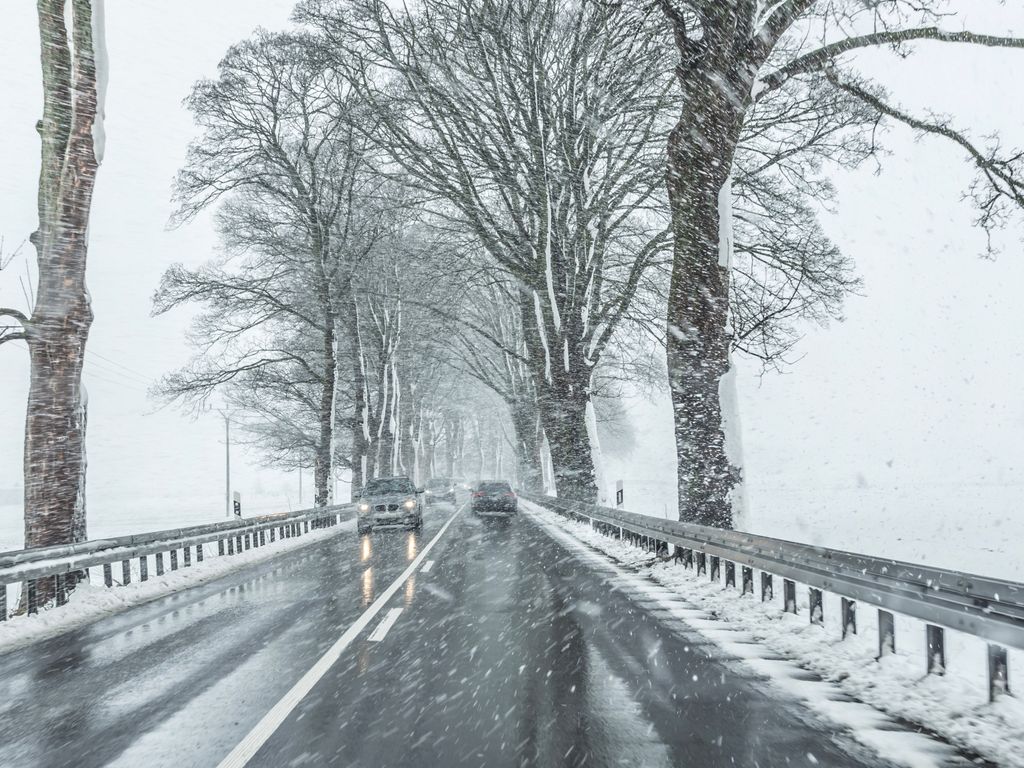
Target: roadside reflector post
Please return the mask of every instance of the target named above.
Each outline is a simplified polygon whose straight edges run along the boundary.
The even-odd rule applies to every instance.
[[[105,563],[103,566],[104,579],[104,583],[106,587],[113,587],[112,570],[112,563]]]
[[[797,614],[796,585],[794,581],[787,579],[783,579],[784,595],[784,611],[793,614]]]
[[[762,571],[761,574],[761,602],[769,602],[773,600],[773,575]]]
[[[710,576],[709,574],[710,581],[716,582],[720,582],[720,558],[717,556],[711,556],[710,559]]]
[[[140,577],[140,581],[148,581],[148,558],[144,555],[139,557]]]
[[[809,607],[810,623],[817,625],[824,625],[823,604],[823,597],[822,590],[814,588],[809,588]]]
[[[857,635],[856,610],[856,602],[844,597],[841,601],[842,639],[844,639],[850,634]]]
[[[156,575],[160,576],[164,574],[164,557],[162,552],[158,552],[155,556],[156,568]]]
[[[1008,671],[1008,658],[1006,648],[995,644],[988,644],[989,701],[993,702],[1000,696],[1010,694]]]
[[[748,593],[753,594],[754,588],[753,570],[751,567],[743,566],[742,569],[742,594],[747,594]]]
[[[131,575],[130,560],[122,560],[122,585],[125,586],[131,583]]]
[[[731,561],[726,561],[725,574],[726,588],[731,587],[735,588],[736,584],[735,567],[735,563]]]
[[[878,658],[895,653],[895,634],[894,617],[892,613],[884,610],[879,609],[878,614]]]
[[[701,551],[697,553],[697,575],[707,574],[707,557],[705,552]]]
[[[944,628],[927,623],[926,628],[927,666],[927,673],[931,674],[944,675],[946,663],[945,657]]]

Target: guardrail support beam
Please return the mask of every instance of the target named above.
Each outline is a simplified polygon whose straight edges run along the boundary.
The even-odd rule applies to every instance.
[[[798,613],[796,595],[796,583],[788,578],[783,580],[784,593],[783,597],[784,601],[784,611],[795,615]]]
[[[878,612],[878,658],[880,659],[887,655],[895,653],[895,634],[894,617],[891,612],[879,609]]]
[[[822,590],[811,587],[809,590],[809,615],[811,624],[824,625],[823,602]]]
[[[927,670],[928,674],[944,675],[946,663],[945,655],[944,628],[927,623],[926,628]]]
[[[843,597],[841,601],[842,639],[844,639],[850,634],[857,635],[856,609],[856,602]]]
[[[1006,648],[995,644],[988,644],[988,652],[989,701],[994,702],[999,696],[1009,694],[1008,660]]]
[[[774,596],[773,589],[773,575],[762,571],[761,574],[761,602],[768,602],[772,601]]]
[[[269,541],[272,543],[276,542],[275,541],[275,529],[276,528],[272,527],[269,530]]]

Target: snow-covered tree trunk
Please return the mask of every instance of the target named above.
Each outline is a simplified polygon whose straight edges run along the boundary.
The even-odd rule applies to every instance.
[[[721,397],[722,380],[730,368],[730,339],[729,320],[731,196],[729,176],[742,125],[745,94],[751,89],[732,72],[681,66],[680,79],[684,93],[683,112],[669,139],[667,181],[673,218],[674,264],[668,303],[667,354],[678,462],[679,515],[682,520],[726,528],[732,527],[732,493],[741,476],[727,452]]]
[[[521,400],[509,404],[509,408],[513,427],[516,450],[517,471],[520,487],[531,492],[541,492],[543,488],[543,477],[540,450],[540,431],[537,410],[534,402]]]
[[[105,58],[102,36],[102,7],[92,0],[39,0],[37,4],[40,28],[43,83],[43,116],[38,126],[43,148],[38,200],[39,228],[31,237],[38,257],[38,287],[34,309],[26,329],[31,365],[24,452],[25,494],[25,547],[32,548],[86,539],[85,478],[86,397],[81,381],[85,350],[93,315],[86,283],[89,215],[96,173],[102,154],[102,85],[105,79]],[[40,601],[53,595],[52,580],[41,580],[37,592]],[[73,586],[79,575],[72,575],[68,586]]]

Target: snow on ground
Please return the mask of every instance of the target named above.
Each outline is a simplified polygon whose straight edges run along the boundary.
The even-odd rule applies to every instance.
[[[218,556],[216,543],[204,545],[204,560],[174,571],[167,570],[162,576],[155,576],[155,568],[150,560],[150,578],[144,582],[140,581],[138,559],[132,560],[132,581],[128,586],[103,587],[102,567],[91,568],[91,582],[80,586],[71,593],[68,604],[59,608],[44,609],[34,616],[15,616],[0,624],[0,654],[93,622],[103,617],[175,592],[214,580],[230,572],[318,542],[336,535],[355,531],[355,520],[351,519],[331,528],[312,529],[298,537],[279,539],[262,547],[241,552],[232,556]],[[16,605],[16,589],[8,592],[9,605]],[[120,567],[114,567],[115,582],[120,575]]]
[[[592,530],[588,525],[571,521],[523,500],[522,507],[548,530],[568,532],[567,543],[584,542],[612,559],[641,594],[664,603],[663,608],[777,684],[835,723],[848,727],[861,742],[879,750],[885,756],[911,766],[933,766],[942,763],[933,742],[914,741],[913,734],[898,733],[841,699],[843,692],[891,716],[919,724],[966,751],[973,752],[1001,766],[1024,768],[1024,701],[1007,695],[988,703],[985,642],[967,635],[947,630],[947,666],[945,675],[926,675],[924,623],[904,617],[896,616],[897,653],[877,661],[877,613],[862,603],[858,614],[859,634],[842,641],[838,596],[825,594],[825,626],[810,625],[807,590],[798,586],[798,615],[783,612],[781,582],[774,585],[776,596],[764,604],[751,595],[741,596],[672,561],[661,561],[649,552]],[[1024,687],[1024,652],[1010,650],[1010,691]],[[824,680],[809,681],[792,674],[794,663]],[[766,657],[761,649],[784,656],[789,662]]]

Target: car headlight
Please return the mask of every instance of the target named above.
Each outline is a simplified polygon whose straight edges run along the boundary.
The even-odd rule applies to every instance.
[[[404,502],[404,507],[407,509],[414,509],[416,506],[416,502],[414,499],[410,499]]]
[[[358,511],[364,513],[370,511],[370,505],[366,503],[360,503],[358,506]]]

